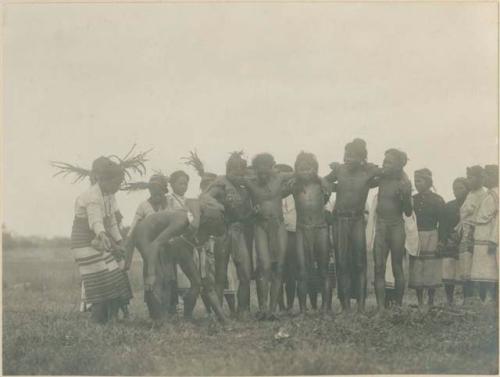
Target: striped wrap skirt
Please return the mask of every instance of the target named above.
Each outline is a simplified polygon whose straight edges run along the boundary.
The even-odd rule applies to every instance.
[[[127,274],[119,267],[118,263],[112,254],[108,252],[102,252],[90,247],[72,248],[73,257],[78,265],[83,284],[83,288],[85,292],[84,300],[86,304],[92,304],[101,303],[110,300],[119,299],[125,303],[129,301],[132,297],[132,293],[131,288]]]

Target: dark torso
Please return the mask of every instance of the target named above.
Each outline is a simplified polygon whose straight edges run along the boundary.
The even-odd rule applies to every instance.
[[[269,181],[264,183],[255,178],[248,181],[248,184],[253,205],[258,209],[257,220],[271,219],[283,221],[282,200],[283,184],[283,180],[280,175],[276,174],[270,177]]]
[[[418,193],[413,196],[414,205],[414,209],[417,221],[418,231],[428,231],[437,229],[438,224],[443,210],[444,202],[440,196],[430,191],[422,193]]]
[[[220,177],[212,184],[215,186],[222,192],[221,198],[221,202],[224,206],[225,212],[225,220],[227,223],[242,222],[248,221],[252,214],[252,208],[249,191],[246,187],[234,184],[226,177]]]
[[[376,165],[368,164],[356,170],[350,170],[344,165],[340,166],[336,174],[337,181],[335,207],[333,211],[343,213],[341,212],[364,213],[367,198],[370,187],[370,183],[374,177],[377,169]]]
[[[324,206],[329,193],[325,192],[324,186],[320,180],[311,182],[302,185],[293,192],[294,201],[297,214],[297,226],[324,226],[326,223],[325,211]]]
[[[397,220],[402,218],[403,210],[403,204],[401,190],[402,180],[406,179],[404,175],[399,178],[382,178],[379,183],[378,202],[376,211],[378,216],[379,217],[385,220]]]

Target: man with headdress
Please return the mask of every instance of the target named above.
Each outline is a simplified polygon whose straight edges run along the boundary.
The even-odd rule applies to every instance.
[[[186,204],[193,216],[189,216],[187,211],[163,211],[150,215],[138,224],[133,234],[135,245],[146,262],[145,279],[146,302],[151,318],[160,323],[171,301],[173,268],[168,260],[175,259],[190,282],[190,288],[185,296],[184,313],[185,318],[191,318],[196,301],[201,289],[218,318],[224,324],[227,320],[223,313],[214,288],[214,282],[211,278],[212,274],[208,270],[214,263],[203,263],[206,257],[213,254],[213,237],[222,235],[224,230],[222,207],[213,198],[203,198],[199,200],[187,200]],[[197,266],[193,257],[193,252],[198,252],[201,266]],[[207,248],[211,249],[209,254]]]
[[[463,204],[469,191],[467,179],[460,177],[453,182],[453,192],[456,199],[446,203],[443,211],[443,215],[439,224],[439,242],[438,249],[439,253],[442,258],[442,279],[445,289],[448,305],[453,304],[454,298],[454,292],[457,281],[458,246],[460,242],[460,234],[455,229],[460,221],[460,208]]]
[[[224,206],[224,219],[226,226],[224,246],[216,248],[216,290],[221,303],[226,282],[227,271],[230,254],[236,267],[239,282],[237,298],[239,315],[244,318],[249,315],[250,306],[251,256],[253,241],[253,212],[248,190],[243,184],[247,166],[247,162],[242,156],[242,152],[233,152],[226,163],[226,176],[220,176],[214,181],[210,185],[201,197],[212,197]]]
[[[252,162],[252,166],[255,170],[255,177],[244,179],[244,184],[248,189],[256,212],[255,219],[255,237],[259,279],[259,285],[261,292],[259,319],[276,319],[276,312],[280,291],[282,284],[283,268],[286,252],[287,233],[283,217],[282,198],[287,195],[283,193],[283,188],[293,174],[280,173],[275,170],[275,162],[273,156],[267,153],[262,153],[255,156]]]
[[[403,259],[405,252],[405,227],[403,215],[412,216],[411,183],[403,169],[407,162],[407,155],[402,151],[393,148],[386,151],[382,169],[382,175],[379,181],[377,204],[375,211],[376,215],[374,249],[375,277],[375,291],[379,313],[385,310],[385,272],[387,259],[390,251],[391,257],[391,262],[395,283],[394,297],[396,305],[401,306],[404,292],[404,284]]]
[[[377,166],[367,162],[367,152],[365,140],[355,139],[345,146],[344,159],[344,164],[333,163],[330,165],[332,169],[331,173],[326,177],[330,182],[335,183],[334,188],[336,195],[335,205],[333,211],[333,239],[335,244],[338,296],[344,312],[350,310],[351,296],[357,299],[359,311],[364,311],[367,286],[367,259],[365,225],[365,213],[367,196],[370,189],[377,186],[381,171]]]
[[[119,230],[116,215],[118,209],[114,195],[120,188],[126,176],[131,176],[127,169],[143,172],[145,159],[145,152],[129,159],[130,153],[124,158],[116,162],[108,157],[99,157],[94,161],[90,170],[62,162],[52,162],[53,166],[60,170],[56,175],[76,174],[75,183],[89,176],[91,180],[91,187],[78,197],[75,204],[75,214],[71,237],[71,247],[82,278],[86,304],[91,304],[92,318],[99,323],[104,323],[117,316],[119,308],[128,303],[132,295],[128,278],[125,272],[120,268],[119,263],[123,258],[122,237]]]
[[[409,288],[416,289],[417,297],[419,306],[423,306],[423,293],[425,288],[428,292],[428,302],[429,306],[434,305],[434,299],[435,289],[442,285],[442,261],[437,252],[439,241],[443,242],[443,239],[439,240],[438,228],[441,224],[445,202],[442,197],[430,190],[433,186],[432,172],[426,168],[415,170],[414,175],[415,187],[418,193],[413,196],[414,211],[416,216],[419,238],[420,250],[418,255],[410,255]]]
[[[487,194],[483,187],[484,171],[481,166],[475,165],[466,169],[468,183],[470,191],[460,209],[460,221],[456,229],[461,233],[461,240],[459,245],[458,276],[459,281],[463,284],[464,294],[464,303],[467,303],[473,295],[473,286],[471,282],[472,254],[474,250],[474,235],[475,219],[480,205],[482,201]]]
[[[499,207],[498,202],[498,165],[486,165],[484,169],[485,176],[484,185],[488,190],[486,195],[481,202],[474,219],[474,249],[472,258],[471,281],[479,284],[481,300],[485,301],[488,290],[495,303],[499,300],[495,292],[495,287],[498,282],[498,211]]]

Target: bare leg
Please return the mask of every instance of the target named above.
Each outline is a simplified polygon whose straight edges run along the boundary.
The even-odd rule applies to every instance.
[[[385,290],[385,273],[386,263],[388,252],[388,246],[386,240],[386,232],[387,224],[377,224],[374,245],[374,252],[375,286],[375,291],[378,309],[380,311],[384,311],[386,303]]]
[[[263,315],[267,315],[268,310],[269,290],[271,275],[271,262],[269,253],[267,236],[265,230],[258,225],[255,225],[255,243],[257,255],[257,261],[260,278],[258,279],[260,280],[261,302],[260,310]]]
[[[316,231],[315,248],[315,253],[316,259],[318,266],[318,270],[321,282],[322,305],[321,307],[323,311],[328,311],[331,307],[331,289],[330,280],[328,275],[329,253],[329,241],[328,228],[325,227],[324,229],[319,229]]]
[[[300,312],[304,313],[307,309],[306,303],[308,291],[309,265],[310,263],[306,255],[304,234],[302,230],[298,229],[296,233],[296,252],[298,268],[297,285],[298,297]]]
[[[226,240],[220,241],[222,240],[218,239],[214,246],[215,266],[215,290],[218,297],[220,305],[222,305],[223,299],[223,294],[227,277],[227,271],[229,260],[229,248],[227,247]],[[230,237],[227,233],[225,237]]]
[[[182,270],[191,283],[191,286],[188,291],[184,296],[184,316],[191,319],[193,312],[199,294],[201,290],[201,277],[199,272],[195,264],[193,259],[192,252],[188,252],[188,250],[183,251],[183,252],[179,259],[179,264]]]
[[[280,311],[284,311],[285,309],[284,291],[284,284],[282,284],[280,288],[279,294],[278,297],[278,306]]]
[[[238,237],[238,242],[232,246],[237,248],[231,251],[233,253],[239,284],[237,293],[238,309],[239,313],[248,313],[250,309],[250,294],[251,268],[251,261],[250,259],[251,255],[247,247],[247,241],[246,243],[244,232],[240,231]]]
[[[399,224],[391,226],[390,239],[390,244],[392,268],[395,280],[395,301],[396,305],[401,306],[403,299],[405,283],[403,268],[403,259],[405,252],[405,235],[404,224],[402,220]]]
[[[416,289],[416,293],[418,304],[418,306],[421,307],[423,306],[423,290],[422,288],[418,288]]]
[[[224,294],[225,299],[227,303],[231,313],[232,314],[234,315],[236,312],[236,304],[235,295],[231,293],[227,294]]]
[[[277,308],[278,298],[280,288],[283,283],[283,268],[285,260],[286,250],[287,236],[287,232],[284,224],[281,224],[278,231],[278,244],[277,257],[278,259],[274,266],[271,270],[272,272],[272,276],[270,294],[270,312],[275,313]]]
[[[430,288],[429,290],[428,288],[428,304],[429,306],[433,306],[434,304],[435,290],[434,288]]]
[[[100,303],[93,303],[91,309],[91,317],[94,322],[100,324],[105,324],[108,320],[108,302],[102,302]]]
[[[349,312],[351,308],[351,277],[352,253],[347,249],[350,244],[350,228],[348,227],[349,219],[339,218],[336,222],[334,227],[336,246],[336,266],[337,268],[338,294],[343,312]]]
[[[355,289],[357,297],[357,305],[358,312],[364,312],[366,299],[367,285],[367,262],[366,239],[365,227],[364,222],[364,218],[359,218],[352,226],[351,235],[352,233],[352,246],[351,251],[354,255],[353,265],[353,269],[355,285]]]
[[[484,302],[486,300],[487,290],[487,283],[479,283],[479,295],[482,302]]]
[[[447,299],[447,303],[450,305],[452,305],[454,300],[454,288],[455,288],[454,284],[445,284],[445,290]]]
[[[296,292],[297,265],[296,248],[296,236],[295,232],[288,232],[287,249],[287,266],[285,278],[286,304],[287,310],[292,310],[293,308]]]

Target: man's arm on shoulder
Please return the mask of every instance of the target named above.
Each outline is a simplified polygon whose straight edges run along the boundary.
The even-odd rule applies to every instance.
[[[338,176],[341,165],[341,164],[337,162],[333,162],[329,164],[331,171],[331,172],[323,178],[325,179],[329,182],[333,183],[337,181],[338,180]]]
[[[374,188],[379,186],[380,181],[383,174],[383,169],[374,164],[370,163],[366,164],[367,171],[369,175],[368,184],[370,188]]]

